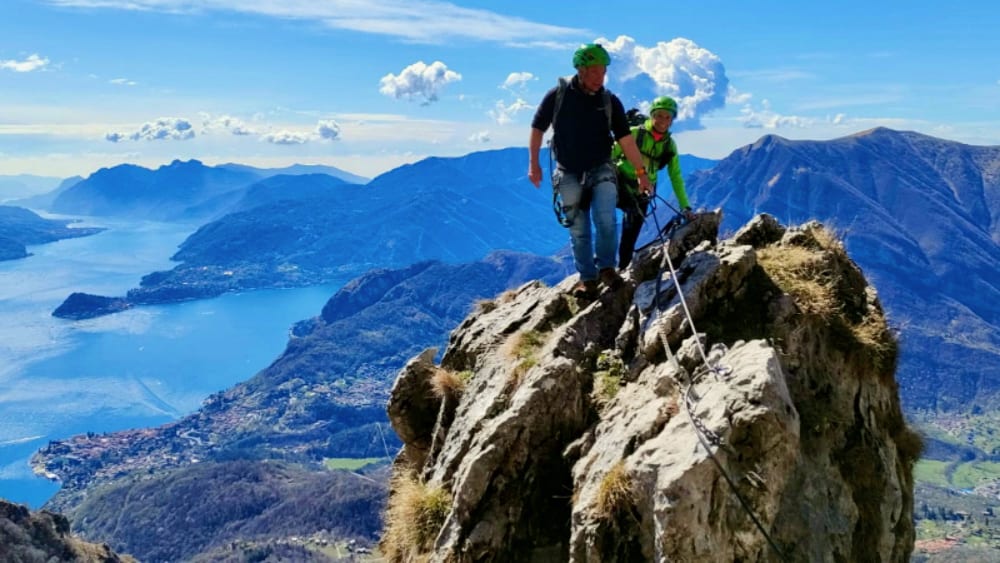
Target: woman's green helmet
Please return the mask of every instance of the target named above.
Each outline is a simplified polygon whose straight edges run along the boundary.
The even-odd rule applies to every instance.
[[[583,45],[574,53],[573,60],[574,67],[586,67],[598,65],[608,66],[610,63],[610,56],[602,45],[595,43]]]
[[[665,110],[670,112],[675,119],[677,115],[677,104],[674,99],[668,96],[661,96],[654,100],[650,108],[650,114],[658,110]]]

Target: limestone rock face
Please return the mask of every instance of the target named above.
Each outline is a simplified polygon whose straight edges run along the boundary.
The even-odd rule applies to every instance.
[[[390,514],[402,499],[393,492],[383,548],[393,561],[425,553],[434,561],[907,561],[914,545],[912,468],[921,444],[903,421],[894,374],[897,349],[874,291],[834,237],[816,222],[788,229],[766,215],[754,218],[730,240],[716,241],[720,215],[707,213],[642,251],[625,274],[626,286],[585,303],[569,296],[576,275],[551,288],[532,281],[478,309],[453,332],[439,367],[430,351],[411,361],[400,375],[389,405],[390,418],[406,445],[397,461],[396,474],[447,494],[448,506],[435,518],[409,524],[423,529],[425,541],[405,546],[407,522]],[[461,375],[462,386],[436,394],[430,379],[443,372]]]

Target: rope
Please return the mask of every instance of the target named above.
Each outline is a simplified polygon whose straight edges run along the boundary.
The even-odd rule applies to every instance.
[[[692,394],[693,388],[702,375],[692,375],[684,392],[684,400],[685,410],[695,430],[699,442],[706,451],[715,466],[727,482],[745,511],[781,561],[789,561],[774,539],[765,528],[743,495],[739,492],[735,481],[723,466],[713,451],[712,445],[731,453],[720,436],[706,426],[702,420],[695,415],[694,410],[698,400]],[[661,230],[656,214],[651,211],[659,235],[648,246],[658,241],[663,245],[665,260],[668,267],[687,321],[693,333],[702,360],[709,371],[715,374],[717,380],[727,375],[729,370],[713,365],[709,362],[686,301],[669,253],[670,238],[677,229],[684,224],[683,216],[671,205],[657,196],[662,201],[677,213]],[[660,330],[659,334],[661,342],[670,361],[679,369],[679,365],[668,344],[665,331]],[[659,310],[660,283],[663,272],[662,266],[657,276],[654,301],[654,310]],[[661,329],[665,325],[659,323]]]
[[[391,461],[391,457],[388,451],[387,445],[382,431],[379,423],[375,422],[379,435],[381,439],[384,450],[386,455],[385,454],[386,459]]]

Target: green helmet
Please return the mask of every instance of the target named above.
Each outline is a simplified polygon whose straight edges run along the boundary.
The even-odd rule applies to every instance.
[[[602,45],[595,43],[583,45],[577,49],[573,57],[573,65],[578,68],[599,65],[609,66],[610,62],[610,56]]]
[[[669,111],[675,119],[677,115],[677,104],[674,99],[668,96],[661,96],[654,100],[650,108],[650,114],[657,110],[664,110]]]

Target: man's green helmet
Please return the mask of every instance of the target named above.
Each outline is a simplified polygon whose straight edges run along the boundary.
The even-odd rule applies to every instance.
[[[677,104],[674,99],[668,96],[661,96],[654,100],[650,108],[650,114],[658,110],[665,110],[670,112],[675,119],[677,115]]]
[[[574,67],[586,67],[598,65],[608,66],[610,63],[610,56],[602,45],[595,43],[583,45],[574,53],[573,60]]]

